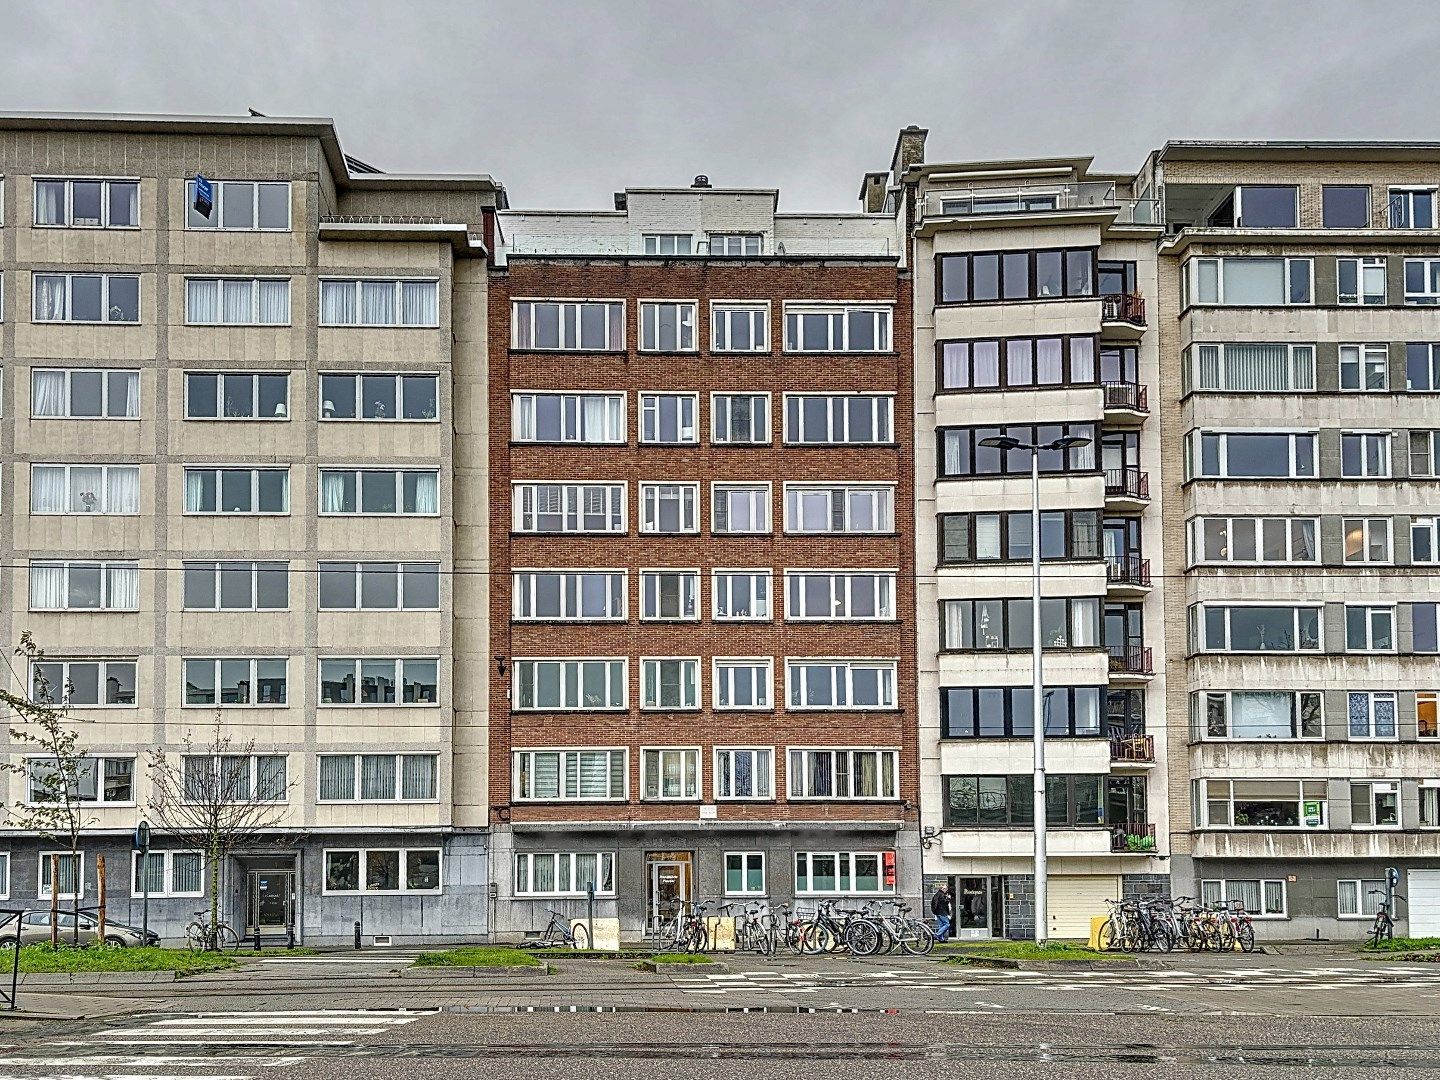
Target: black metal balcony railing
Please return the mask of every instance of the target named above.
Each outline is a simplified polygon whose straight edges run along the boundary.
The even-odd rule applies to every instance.
[[[1128,734],[1110,737],[1111,762],[1153,763],[1155,759],[1154,743],[1153,736],[1145,734]]]
[[[1102,303],[1102,322],[1124,322],[1139,326],[1146,326],[1145,301],[1143,296],[1137,293],[1103,295],[1101,299]]]
[[[1124,822],[1113,825],[1110,831],[1112,853],[1153,853],[1156,848],[1155,827],[1153,823],[1143,822]]]
[[[1104,470],[1105,496],[1146,500],[1150,498],[1148,473],[1133,465],[1121,468]]]
[[[1148,387],[1142,384],[1122,381],[1103,382],[1104,404],[1105,409],[1125,409],[1148,414]]]
[[[1148,588],[1151,584],[1150,560],[1134,555],[1106,555],[1107,581],[1112,584],[1122,584]]]
[[[1111,644],[1106,646],[1109,658],[1109,672],[1116,673],[1147,675],[1153,674],[1152,648],[1135,645],[1121,645]]]

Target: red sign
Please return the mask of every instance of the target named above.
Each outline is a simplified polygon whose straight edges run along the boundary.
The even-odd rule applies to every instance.
[[[894,851],[886,851],[882,853],[884,887],[888,889],[894,889],[896,882],[896,857]]]

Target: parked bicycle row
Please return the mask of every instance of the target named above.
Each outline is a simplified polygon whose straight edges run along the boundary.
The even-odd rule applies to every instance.
[[[898,952],[920,955],[929,954],[936,944],[935,929],[926,921],[913,917],[908,906],[893,900],[871,900],[856,908],[844,908],[834,901],[820,901],[813,910],[801,910],[789,904],[771,906],[757,903],[738,905],[714,900],[682,905],[659,931],[657,944],[660,948],[686,952],[706,952],[721,946],[729,935],[723,927],[733,925],[733,947],[736,952],[751,952],[767,956],[786,948],[799,956],[843,952],[862,957]]]
[[[1255,949],[1255,932],[1252,918],[1239,900],[1203,906],[1195,898],[1159,896],[1154,898],[1106,901],[1111,913],[1100,929],[1097,943],[1101,949],[1132,952],[1153,951],[1168,953],[1178,948],[1194,951],[1233,952],[1237,946],[1247,954]]]

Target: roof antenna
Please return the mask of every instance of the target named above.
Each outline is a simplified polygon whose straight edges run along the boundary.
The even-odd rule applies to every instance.
[[[267,115],[256,110],[252,107],[248,107],[247,110],[251,117],[264,117]]]

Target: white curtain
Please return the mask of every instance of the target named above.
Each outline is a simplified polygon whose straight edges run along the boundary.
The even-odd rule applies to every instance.
[[[415,513],[420,514],[438,514],[438,474],[431,472],[416,473],[415,500]]]
[[[1289,355],[1284,344],[1230,344],[1225,346],[1226,388],[1233,391],[1282,391],[1290,388]]]
[[[105,567],[106,583],[106,601],[104,606],[109,610],[138,611],[138,564],[110,564]]]
[[[65,372],[60,370],[46,370],[34,369],[32,373],[32,415],[36,417],[62,417],[67,414],[66,387]]]
[[[352,756],[326,755],[320,757],[319,782],[319,798],[326,800],[353,800],[355,796],[355,761]]]
[[[139,474],[138,467],[130,466],[112,466],[107,469],[106,482],[107,499],[105,512],[115,514],[138,514],[139,490]]]
[[[356,321],[356,286],[354,282],[346,281],[321,281],[321,325],[334,326],[353,325]]]
[[[395,303],[396,283],[392,281],[361,281],[360,286],[360,322],[364,325],[392,325],[395,321]]]
[[[286,280],[261,280],[259,284],[259,323],[263,325],[288,325],[290,321],[290,282]]]
[[[421,755],[404,755],[402,759],[402,785],[401,798],[406,799],[434,799],[436,794],[436,781],[437,759],[434,755],[423,754]]]
[[[66,316],[66,278],[62,276],[37,274],[33,276],[34,298],[34,318],[37,322],[46,321],[63,321]]]
[[[404,282],[401,287],[402,293],[402,324],[409,326],[432,326],[438,324],[438,285],[434,282]]]
[[[513,437],[517,440],[526,441],[535,439],[535,425],[536,399],[534,395],[516,395],[514,399]]]
[[[69,505],[66,472],[65,468],[60,466],[33,466],[32,471],[32,491],[31,508],[34,513],[65,513]]]
[[[110,224],[115,225],[138,225],[138,184],[128,183],[112,183],[107,186],[110,209]]]
[[[203,512],[207,509],[205,505],[204,482],[207,475],[214,475],[206,470],[185,470],[185,484],[184,507],[187,513]]]
[[[65,567],[61,564],[30,563],[30,607],[34,610],[62,610],[66,605]]]
[[[1287,739],[1292,737],[1292,714],[1295,703],[1293,693],[1247,692],[1236,691],[1231,696],[1230,735],[1234,738],[1266,738]]]
[[[321,510],[326,513],[342,513],[348,510],[346,497],[347,481],[353,474],[332,471],[321,473]]]
[[[100,513],[104,510],[103,471],[99,466],[71,466],[68,471],[68,508],[71,512]]]
[[[124,379],[125,389],[124,416],[130,418],[138,418],[140,414],[140,381],[139,372],[127,373]]]
[[[247,324],[254,321],[253,305],[256,281],[248,279],[236,280],[229,279],[220,281],[223,306],[222,323],[229,325]]]
[[[188,279],[186,283],[186,322],[192,324],[214,324],[220,322],[220,282],[214,279]]]
[[[36,214],[36,223],[43,225],[65,225],[65,191],[66,185],[64,181],[38,181],[35,186]]]
[[[618,400],[608,396],[596,395],[584,395],[581,399],[582,418],[581,433],[582,439],[587,442],[611,441],[618,437]]]

